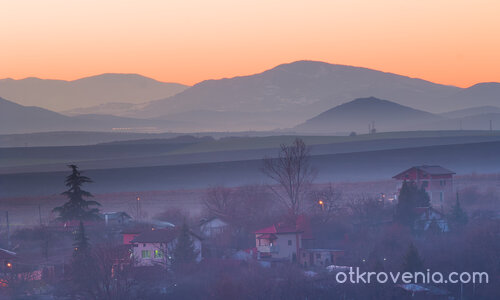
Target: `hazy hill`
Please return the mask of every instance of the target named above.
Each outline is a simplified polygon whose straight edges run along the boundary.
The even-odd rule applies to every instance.
[[[356,98],[373,96],[393,101],[416,108],[429,110],[438,108],[445,109],[438,100],[448,97],[458,92],[460,88],[436,84],[426,81],[364,68],[341,65],[336,65],[314,61],[299,61],[292,63],[284,64],[259,74],[225,79],[204,81],[174,96],[161,100],[153,101],[135,116],[152,117],[195,110],[207,110],[225,112],[296,112],[299,116],[295,123],[301,122],[331,107]]]
[[[37,78],[29,78],[18,80],[10,79],[0,79],[0,96],[11,100],[22,105],[43,107],[51,110],[60,111],[83,107],[87,107],[112,102],[140,103],[171,96],[185,90],[187,86],[175,83],[170,83],[160,82],[150,78],[135,74],[103,74],[95,76],[88,77],[72,81],[41,79]]]
[[[446,99],[446,103],[451,106],[455,108],[468,108],[480,106],[496,106],[500,105],[500,83],[492,82],[486,83],[479,83],[468,88],[461,90],[455,94],[450,96]]]
[[[500,113],[500,107],[496,106],[477,106],[479,107],[475,107],[464,109],[456,110],[448,112],[442,113],[440,115],[446,118],[461,118],[470,116],[474,116],[478,115],[496,113]],[[500,100],[498,104],[500,105]]]
[[[138,131],[163,131],[180,129],[184,126],[189,127],[189,125],[181,122],[174,122],[166,120],[144,119],[140,119],[121,117],[106,115],[82,115],[70,117],[43,108],[32,106],[23,106],[7,100],[0,98],[0,134],[25,133],[52,131],[112,131],[113,129],[129,131],[129,132]]]
[[[423,111],[404,106],[390,101],[380,99],[373,97],[356,99],[330,109],[310,119],[294,128],[297,132],[310,132],[327,133],[344,131],[345,132],[355,131],[364,133],[368,131],[368,124],[375,121],[375,128],[380,131],[394,131],[404,129],[411,129],[417,125],[429,122],[435,122],[443,118],[442,117]]]

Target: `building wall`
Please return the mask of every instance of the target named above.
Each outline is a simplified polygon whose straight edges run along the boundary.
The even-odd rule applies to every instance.
[[[272,258],[285,258],[293,260],[294,256],[298,260],[298,249],[302,247],[301,242],[301,233],[289,233],[287,234],[276,234],[277,238],[275,244],[280,250],[276,253],[272,253]]]
[[[158,243],[138,243],[134,245],[133,250],[134,256],[136,260],[136,264],[139,266],[145,266],[162,265],[164,266],[166,262],[164,255],[168,255],[168,250],[165,250],[165,245]],[[143,251],[149,251],[149,257],[143,257]],[[155,257],[155,251],[161,252],[161,257]]]
[[[222,233],[228,225],[227,223],[217,218],[205,223],[200,227],[201,231],[205,236],[209,237]]]
[[[169,261],[169,257],[175,248],[176,240],[167,244],[165,249],[165,244],[155,243],[136,243],[133,249],[133,253],[136,260],[136,264],[139,266],[143,266],[164,265]],[[193,237],[193,242],[194,248],[197,253],[196,262],[200,262],[202,259],[202,244],[200,239]],[[143,251],[149,251],[149,257],[143,257]],[[159,251],[156,253],[161,255],[161,257],[155,257],[155,251]]]

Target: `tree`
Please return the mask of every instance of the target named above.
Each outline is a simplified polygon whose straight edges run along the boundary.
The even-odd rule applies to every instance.
[[[191,234],[188,225],[184,222],[180,230],[179,235],[173,251],[173,267],[178,270],[184,266],[189,264],[195,262],[198,253],[196,252],[194,244],[191,238]]]
[[[428,195],[423,187],[418,187],[415,182],[410,182],[404,181],[399,193],[397,206],[396,207],[396,212],[395,219],[402,224],[409,226],[413,226],[416,216],[415,208],[420,207],[430,207],[430,200]]]
[[[320,218],[323,223],[328,223],[332,217],[339,213],[342,207],[341,205],[342,199],[342,193],[330,183],[327,187],[319,190],[315,190],[310,193],[310,209],[316,216]]]
[[[458,193],[457,192],[456,204],[452,206],[450,215],[449,216],[449,220],[451,224],[454,228],[459,229],[463,228],[467,223],[468,221],[468,217],[466,213],[461,207],[458,195]]]
[[[419,271],[423,271],[424,267],[423,261],[420,256],[417,249],[413,243],[412,242],[409,246],[409,247],[403,260],[403,271],[407,272],[411,272],[413,273]]]
[[[207,190],[206,194],[203,200],[206,208],[211,216],[226,217],[226,218],[231,216],[231,212],[234,208],[234,197],[232,197],[232,191],[228,188],[221,186],[213,186]]]
[[[291,217],[296,217],[303,209],[302,205],[303,199],[307,192],[309,187],[315,176],[315,171],[311,168],[309,158],[310,149],[306,145],[301,139],[297,138],[291,145],[282,144],[277,158],[265,158],[262,172],[276,183],[276,185],[269,185],[269,187],[279,200],[288,210]]]
[[[64,195],[69,199],[66,203],[61,206],[54,208],[53,211],[59,213],[59,220],[63,221],[78,220],[94,220],[99,218],[98,214],[99,210],[98,208],[91,208],[91,206],[100,206],[99,202],[83,199],[94,196],[81,188],[83,184],[92,182],[92,180],[85,176],[81,175],[76,165],[69,165],[73,172],[65,178],[65,184],[69,189],[61,194]]]
[[[85,228],[82,221],[80,221],[78,229],[75,236],[74,250],[71,265],[71,278],[78,292],[81,292],[93,294],[96,289],[94,274],[96,269],[95,268],[94,260],[92,256],[89,240],[85,232]]]

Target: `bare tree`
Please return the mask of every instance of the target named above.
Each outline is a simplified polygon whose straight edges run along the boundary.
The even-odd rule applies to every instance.
[[[231,215],[231,210],[234,209],[232,193],[231,189],[220,186],[213,186],[207,190],[206,194],[203,200],[206,207],[209,213],[214,216],[227,217]]]
[[[309,199],[310,211],[320,218],[322,223],[327,223],[337,214],[343,209],[342,200],[342,195],[341,191],[334,187],[335,186],[331,183],[326,187],[318,190],[314,190],[310,192]]]
[[[269,185],[269,187],[279,200],[288,210],[290,216],[296,216],[303,210],[302,203],[304,198],[315,176],[315,172],[310,165],[310,150],[302,140],[298,138],[290,145],[282,144],[277,158],[265,158],[262,172],[276,183],[275,185]]]

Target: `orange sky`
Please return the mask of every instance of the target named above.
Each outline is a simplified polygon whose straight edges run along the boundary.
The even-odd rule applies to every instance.
[[[191,84],[207,79],[257,73],[281,63],[306,59],[366,67],[463,87],[486,81],[500,81],[500,0],[323,0],[298,1],[294,0],[133,0],[0,0],[0,77],[22,78],[31,76],[69,80],[109,72],[142,74],[159,80]]]

